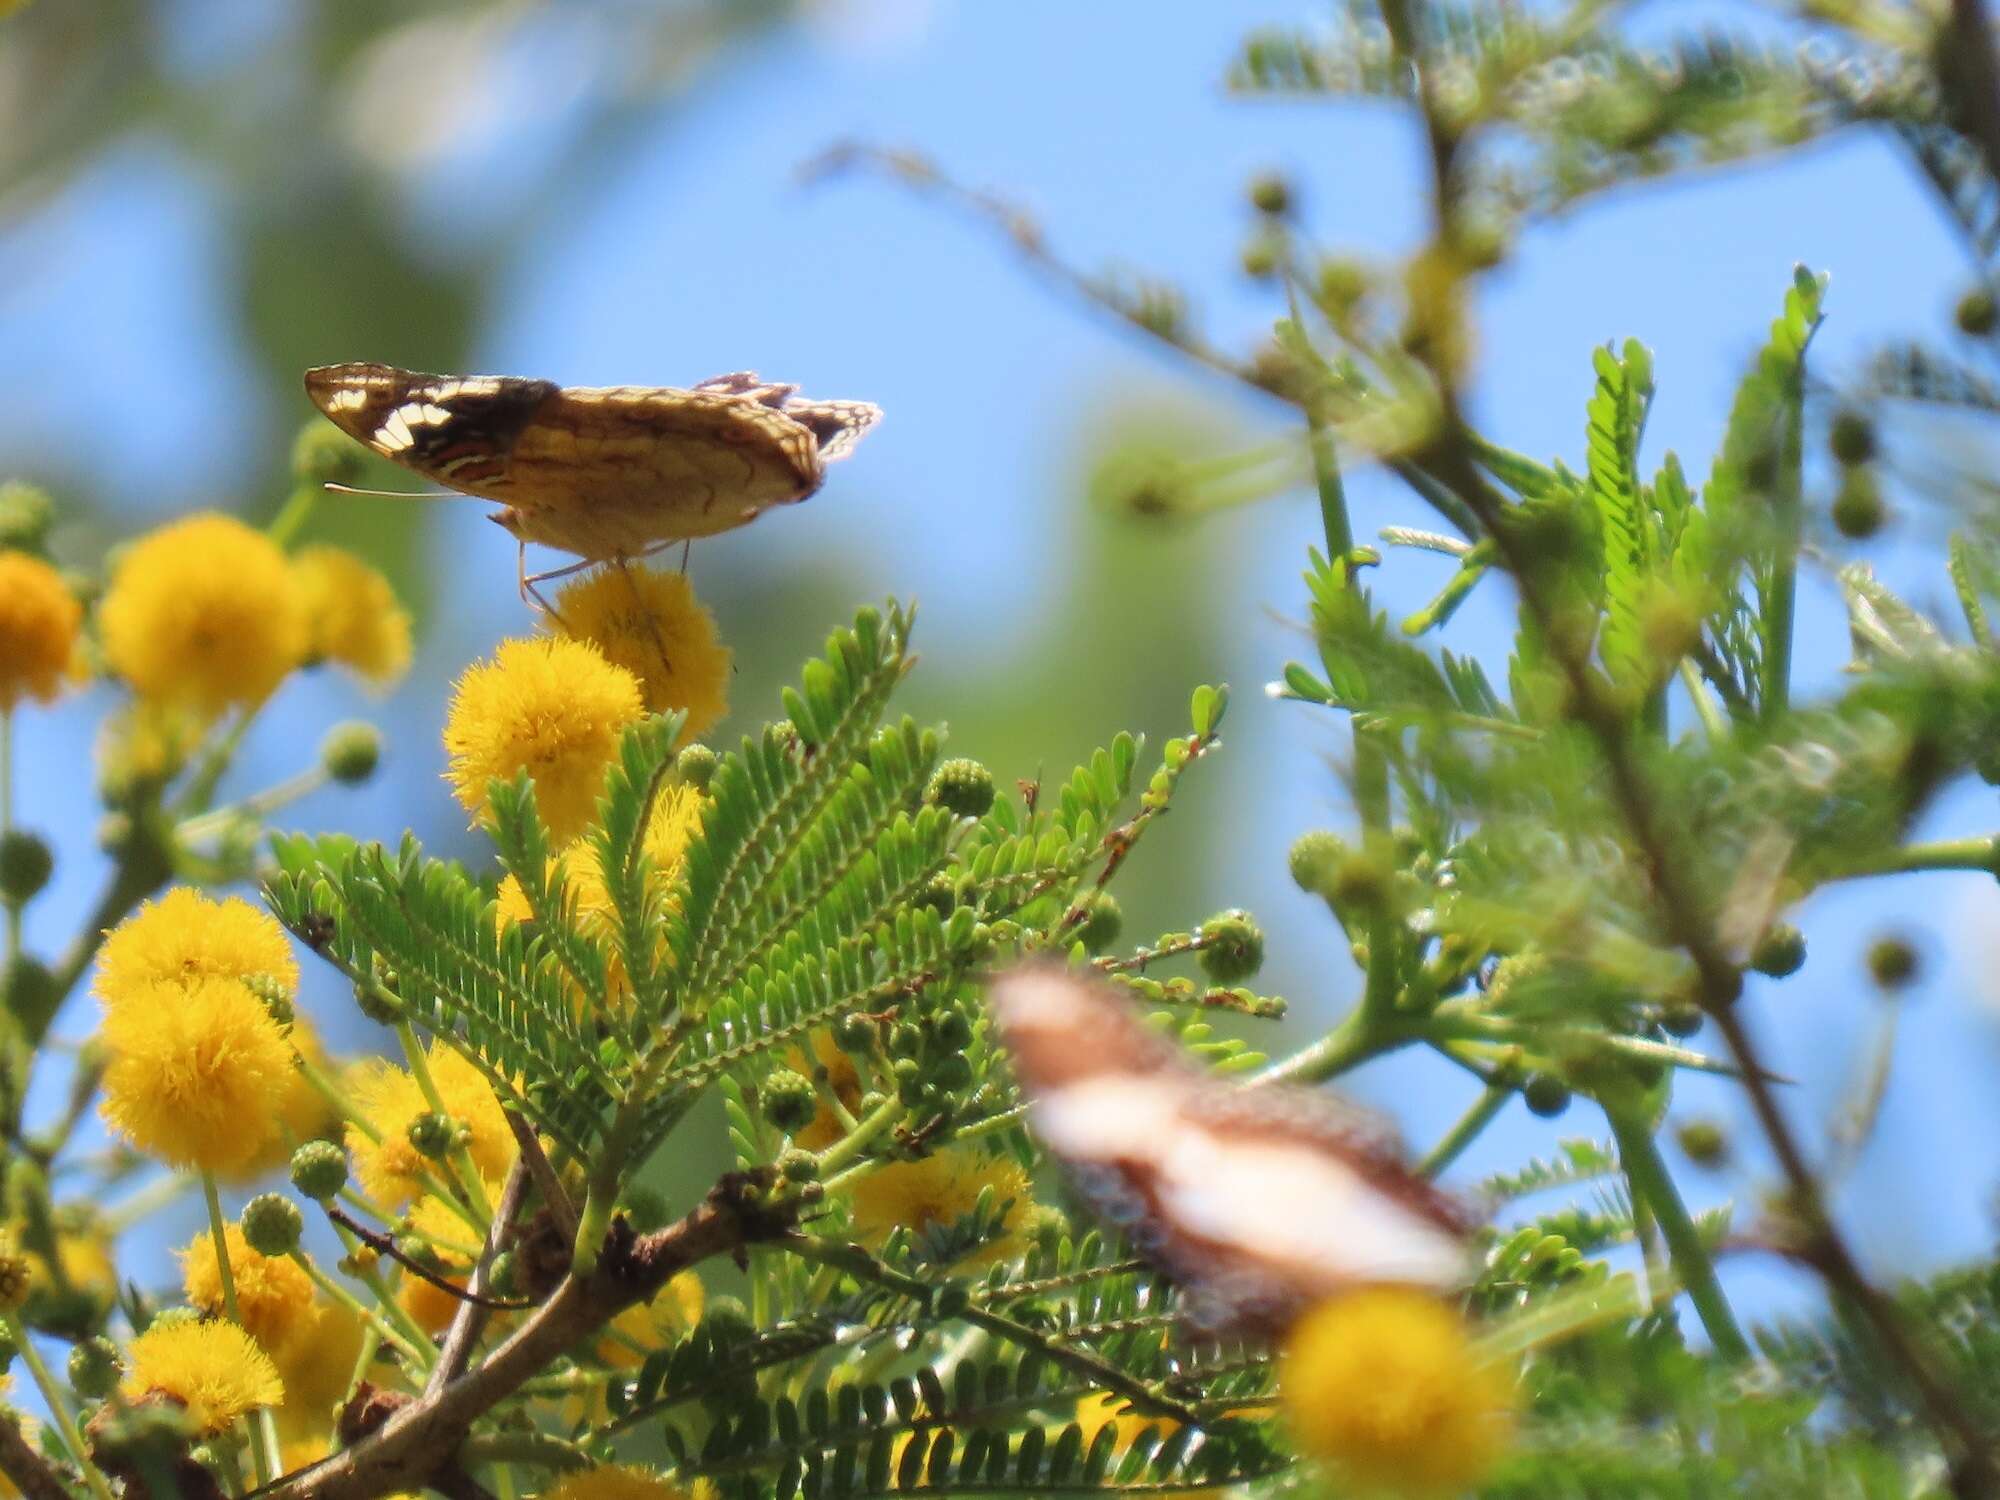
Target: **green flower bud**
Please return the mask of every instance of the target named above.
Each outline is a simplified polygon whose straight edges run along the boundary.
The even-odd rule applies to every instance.
[[[522,1289],[519,1277],[520,1268],[516,1251],[510,1249],[500,1251],[490,1263],[486,1281],[487,1290],[496,1296],[505,1297],[514,1297],[519,1295]]]
[[[0,972],[0,1001],[4,1001],[5,1010],[30,1034],[41,1034],[53,1016],[61,998],[55,976],[43,962],[25,953],[17,953]]]
[[[976,818],[983,816],[991,807],[996,797],[992,773],[978,761],[966,758],[957,758],[940,763],[925,790],[925,800],[941,806],[957,816]]]
[[[957,883],[950,875],[942,873],[931,878],[919,891],[915,899],[918,906],[936,911],[940,916],[948,916],[956,907],[958,899]]]
[[[296,1016],[291,992],[284,981],[275,975],[261,973],[245,976],[242,982],[262,1002],[274,1021],[281,1025],[290,1025]]]
[[[1075,934],[1089,953],[1100,953],[1116,941],[1122,930],[1123,918],[1121,905],[1111,893],[1100,889],[1086,894],[1079,903],[1085,913]]]
[[[1875,535],[1886,521],[1887,513],[1874,475],[1868,469],[1857,467],[1846,470],[1832,506],[1832,520],[1842,535],[1855,540],[1865,540]]]
[[[108,1397],[116,1387],[123,1372],[123,1362],[117,1347],[108,1338],[96,1336],[84,1340],[73,1347],[68,1360],[69,1381],[74,1391],[83,1398],[94,1400]]]
[[[24,905],[45,887],[53,871],[53,854],[47,842],[34,833],[18,829],[12,829],[0,836],[0,902],[17,908]]]
[[[243,1207],[240,1223],[245,1240],[251,1249],[262,1255],[275,1257],[287,1255],[298,1246],[303,1232],[303,1217],[296,1203],[280,1193],[268,1192],[253,1197]]]
[[[1670,1006],[1662,1014],[1660,1024],[1668,1034],[1681,1038],[1691,1037],[1700,1030],[1706,1018],[1700,1007],[1690,1004]]]
[[[954,1092],[968,1088],[971,1084],[974,1076],[971,1062],[962,1052],[950,1052],[939,1058],[930,1072],[930,1081],[943,1091]]]
[[[1300,889],[1309,893],[1324,895],[1331,888],[1348,851],[1343,842],[1330,831],[1312,831],[1300,836],[1292,845],[1288,855],[1288,868],[1292,879]]]
[[[294,442],[291,461],[294,476],[301,484],[322,485],[331,482],[352,484],[361,473],[363,449],[342,431],[326,422],[315,419],[303,426]]]
[[[863,1015],[850,1013],[836,1022],[833,1031],[835,1041],[842,1050],[850,1053],[865,1054],[871,1051],[876,1043],[877,1023]]]
[[[972,1021],[963,1011],[954,1009],[946,1012],[938,1018],[936,1032],[938,1044],[943,1048],[956,1052],[962,1051],[970,1045],[973,1035]]]
[[[796,1132],[811,1122],[817,1112],[817,1097],[812,1081],[792,1069],[778,1069],[768,1076],[759,1087],[759,1102],[763,1114],[777,1128],[788,1133]]]
[[[331,780],[344,785],[356,785],[366,782],[375,772],[379,763],[382,745],[381,735],[374,726],[362,721],[349,721],[334,726],[323,739],[320,752],[322,765]]]
[[[1254,235],[1245,242],[1240,252],[1240,265],[1245,275],[1260,281],[1275,274],[1280,262],[1280,244],[1271,234],[1262,233]]]
[[[1992,332],[2000,318],[1996,316],[1996,305],[1992,293],[1982,286],[1969,292],[1960,301],[1955,311],[1955,319],[1958,326],[1965,333],[1976,336],[1983,336]]]
[[[1072,1228],[1069,1218],[1060,1208],[1043,1204],[1030,1204],[1021,1218],[1022,1228],[1027,1238],[1045,1252],[1053,1252],[1062,1240],[1070,1236]]]
[[[0,482],[0,549],[16,550],[46,557],[46,541],[55,513],[54,502],[47,492],[39,487],[22,481]]]
[[[1876,453],[1876,439],[1874,425],[1865,414],[1853,410],[1843,410],[1834,417],[1829,430],[1829,446],[1837,462],[1846,468],[1871,462]]]
[[[348,1178],[348,1166],[344,1151],[331,1141],[315,1140],[304,1143],[294,1151],[289,1164],[290,1181],[301,1193],[314,1200],[324,1202],[335,1198],[346,1185]]]
[[[776,1161],[776,1166],[785,1179],[796,1184],[818,1181],[821,1171],[819,1159],[812,1151],[794,1148],[781,1152]]]
[[[382,1025],[393,1025],[402,1018],[403,1007],[389,988],[396,981],[392,971],[384,971],[381,976],[381,987],[357,984],[354,991],[357,1007],[365,1017]]]
[[[924,1048],[924,1038],[922,1030],[912,1022],[904,1021],[896,1024],[891,1030],[889,1041],[889,1050],[892,1056],[898,1059],[913,1059],[920,1056]]]
[[[184,1306],[163,1308],[156,1313],[148,1326],[149,1329],[170,1329],[200,1322],[204,1315],[195,1308]]]
[[[1804,963],[1807,951],[1802,931],[1790,923],[1773,923],[1757,941],[1751,956],[1751,967],[1759,973],[1776,978],[1786,977],[1796,972]]]
[[[5,1372],[19,1353],[19,1347],[11,1332],[0,1326],[0,1372]]]
[[[1293,194],[1288,180],[1277,172],[1263,172],[1252,178],[1247,191],[1252,205],[1259,213],[1275,217],[1288,214],[1293,206]]]
[[[1566,1111],[1571,1101],[1571,1092],[1562,1079],[1551,1073],[1537,1072],[1529,1076],[1522,1087],[1523,1099],[1530,1111],[1543,1118],[1556,1118]]]
[[[1896,990],[1909,985],[1917,976],[1919,966],[1918,955],[1910,943],[1903,939],[1891,936],[1879,939],[1870,946],[1866,958],[1869,973],[1876,984],[1886,990]]]
[[[676,762],[676,773],[684,783],[699,790],[705,790],[714,774],[719,758],[714,750],[704,744],[690,744],[679,752]]]
[[[633,1228],[643,1234],[664,1226],[672,1215],[666,1195],[657,1188],[641,1185],[634,1185],[625,1191],[621,1210]]]
[[[738,1297],[723,1295],[708,1299],[700,1325],[701,1330],[716,1344],[724,1347],[741,1341],[754,1333],[754,1325],[745,1304]]]
[[[1728,1144],[1724,1130],[1718,1123],[1708,1120],[1692,1120],[1680,1124],[1676,1134],[1677,1142],[1683,1152],[1691,1161],[1703,1166],[1717,1166],[1727,1158]]]
[[[1232,909],[1213,916],[1200,927],[1198,936],[1203,945],[1198,956],[1202,970],[1212,982],[1221,985],[1233,985],[1255,974],[1261,966],[1264,954],[1264,935],[1249,914],[1239,909]]]
[[[440,1160],[451,1151],[456,1133],[454,1123],[448,1116],[433,1111],[414,1116],[407,1127],[406,1134],[411,1145],[423,1156],[432,1160]]]

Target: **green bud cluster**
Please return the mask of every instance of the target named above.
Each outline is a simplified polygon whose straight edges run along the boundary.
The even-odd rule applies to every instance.
[[[924,793],[925,801],[942,807],[957,816],[973,818],[982,817],[992,807],[996,793],[992,773],[980,762],[967,758],[956,758],[942,762],[933,773]]]
[[[303,1216],[297,1205],[282,1194],[270,1192],[254,1196],[244,1205],[240,1222],[246,1243],[260,1254],[268,1256],[286,1256],[298,1247],[303,1231]]]
[[[304,1143],[295,1150],[289,1164],[290,1179],[296,1189],[309,1198],[323,1202],[335,1198],[346,1185],[348,1178],[348,1167],[345,1151],[330,1141],[316,1140]]]

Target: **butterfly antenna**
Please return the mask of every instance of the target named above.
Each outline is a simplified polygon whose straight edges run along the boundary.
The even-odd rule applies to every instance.
[[[408,492],[356,487],[329,481],[323,486],[326,491],[347,495],[392,498],[465,498],[457,491]]]

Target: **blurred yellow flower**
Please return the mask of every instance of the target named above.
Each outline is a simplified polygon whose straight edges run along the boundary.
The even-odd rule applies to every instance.
[[[101,1112],[111,1127],[140,1150],[177,1166],[224,1172],[240,1168],[265,1148],[292,1081],[295,1057],[287,1036],[260,999],[239,980],[205,974],[186,985],[166,980],[121,994],[118,1004],[106,1008],[100,1035],[109,1055]]]
[[[307,661],[331,660],[350,669],[372,686],[386,689],[406,673],[412,654],[410,619],[385,576],[356,554],[335,546],[321,544],[302,547],[292,558],[293,579],[303,602],[308,626]]]
[[[343,1304],[326,1300],[316,1305],[310,1330],[271,1355],[285,1387],[285,1398],[277,1413],[277,1425],[290,1450],[291,1442],[319,1444],[314,1459],[325,1455],[332,1430],[334,1410],[347,1392],[348,1383],[356,1367],[364,1336],[364,1325],[358,1313]]]
[[[285,1394],[282,1380],[268,1355],[240,1328],[228,1322],[182,1320],[154,1325],[132,1342],[128,1351],[129,1372],[120,1389],[133,1401],[157,1392],[184,1405],[196,1430],[206,1435],[220,1432],[253,1409],[280,1404]]]
[[[684,1337],[699,1322],[705,1302],[704,1288],[698,1275],[690,1270],[675,1275],[650,1301],[627,1308],[611,1321],[596,1347],[597,1358],[615,1368],[637,1368],[644,1356],[630,1346],[635,1343],[647,1352]]]
[[[917,1161],[892,1163],[858,1178],[853,1187],[853,1227],[863,1238],[879,1240],[900,1224],[918,1235],[934,1227],[948,1226],[972,1211],[984,1189],[992,1186],[997,1203],[1011,1203],[1004,1213],[1002,1235],[959,1263],[965,1267],[981,1267],[1018,1254],[1025,1247],[1024,1225],[1033,1201],[1026,1173],[1011,1157],[990,1155],[972,1146],[947,1147]]]
[[[133,699],[115,709],[102,721],[94,747],[100,784],[109,800],[124,798],[136,784],[169,781],[183,768],[202,735],[205,722],[202,716],[184,706],[145,699]]]
[[[186,704],[207,711],[259,703],[305,658],[308,622],[285,555],[268,537],[230,517],[206,512],[165,527],[137,540],[117,563],[98,615],[107,662],[143,696]]]
[[[19,1246],[30,1266],[31,1290],[24,1310],[30,1321],[67,1327],[76,1322],[91,1322],[90,1312],[108,1310],[118,1294],[119,1282],[110,1239],[87,1205],[63,1204],[55,1210],[53,1226],[57,1267],[52,1267],[45,1256],[28,1242],[25,1220],[11,1219],[6,1231],[12,1243]]]
[[[410,1123],[431,1110],[417,1079],[410,1072],[376,1058],[356,1069],[349,1079],[349,1092],[358,1115],[380,1138],[375,1140],[353,1123],[348,1126],[347,1140],[363,1188],[380,1203],[400,1207],[423,1191],[423,1177],[430,1164],[407,1138]],[[446,1045],[432,1042],[425,1061],[448,1117],[469,1130],[467,1146],[473,1164],[483,1178],[495,1181],[505,1178],[518,1149],[500,1103],[486,1079],[473,1064]]]
[[[300,973],[285,932],[268,913],[236,897],[213,900],[192,887],[175,887],[129,916],[107,935],[98,958],[95,993],[107,1010],[121,1008],[134,995],[153,997],[158,983],[171,983],[190,987],[208,978],[250,979],[260,975],[275,979],[287,992],[297,988]]]
[[[9,711],[26,696],[44,703],[54,701],[64,686],[77,651],[82,607],[53,567],[25,552],[0,549],[0,712]]]
[[[1338,1296],[1311,1309],[1288,1334],[1279,1362],[1283,1412],[1300,1450],[1330,1461],[1357,1485],[1404,1495],[1455,1493],[1475,1486],[1506,1451],[1512,1432],[1512,1383],[1506,1370],[1478,1355],[1461,1314],[1432,1296],[1409,1288],[1369,1287]]]
[[[231,1222],[224,1227],[242,1327],[270,1354],[277,1355],[313,1329],[316,1322],[315,1289],[309,1276],[291,1258],[266,1256],[249,1247],[239,1226]],[[188,1303],[213,1316],[223,1316],[226,1307],[212,1233],[202,1230],[179,1253]]]
[[[331,1063],[314,1026],[303,1013],[296,1013],[287,1035],[296,1057],[285,1094],[277,1110],[274,1128],[256,1155],[222,1175],[232,1182],[246,1181],[285,1165],[298,1145],[313,1139],[339,1139],[342,1127],[341,1118],[326,1096],[308,1079],[303,1063],[328,1076]]]
[[[814,1061],[828,1071],[827,1085],[851,1114],[858,1108],[862,1092],[858,1071],[853,1061],[838,1044],[829,1030],[822,1029],[811,1034]],[[822,1098],[811,1122],[795,1134],[795,1144],[809,1150],[822,1151],[844,1134],[839,1120]],[[803,1076],[811,1076],[814,1068],[796,1048],[787,1054],[788,1065]]]
[[[697,601],[686,575],[629,564],[603,567],[587,573],[561,590],[555,607],[559,620],[544,619],[544,626],[594,644],[608,660],[632,673],[640,683],[650,712],[686,711],[681,742],[702,736],[725,716],[732,653],[721,644],[713,615]]]
[[[556,845],[568,843],[595,821],[595,807],[622,730],[644,715],[640,686],[630,672],[607,661],[595,647],[563,638],[502,641],[492,660],[470,666],[455,686],[443,740],[451,759],[447,776],[459,801],[478,818],[485,814],[489,782],[510,779],[525,769],[534,780],[540,814]]]
[[[607,1465],[564,1473],[542,1493],[542,1500],[703,1500],[704,1493],[714,1494],[714,1486],[698,1480],[691,1489],[678,1486],[649,1471],[635,1467]]]

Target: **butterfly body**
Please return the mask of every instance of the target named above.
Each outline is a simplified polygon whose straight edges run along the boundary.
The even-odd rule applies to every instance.
[[[715,534],[745,524],[770,507],[802,501],[822,486],[827,461],[843,456],[881,413],[862,402],[816,402],[797,397],[796,387],[763,382],[748,372],[717,377],[693,387],[570,387],[515,377],[430,375],[379,364],[355,363],[315,368],[305,378],[307,394],[329,419],[374,452],[450,489],[503,504],[494,519],[516,537],[598,561],[637,556],[667,544]]]

